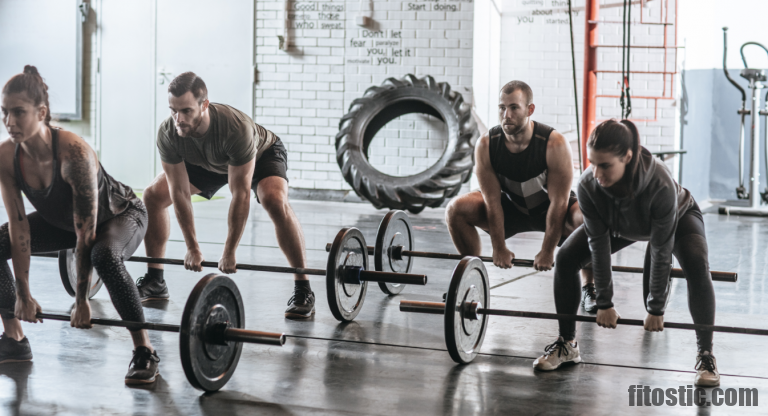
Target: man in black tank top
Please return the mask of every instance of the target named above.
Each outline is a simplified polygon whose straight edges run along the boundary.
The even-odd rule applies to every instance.
[[[502,88],[499,95],[499,117],[500,125],[492,128],[478,140],[475,150],[475,170],[480,186],[480,192],[471,192],[454,199],[446,209],[446,221],[455,246],[461,254],[479,256],[481,249],[481,242],[475,227],[483,228],[491,237],[494,264],[501,268],[510,268],[515,255],[507,248],[505,240],[518,233],[534,231],[545,232],[541,249],[535,257],[534,268],[541,271],[550,270],[554,265],[554,249],[583,222],[575,195],[571,190],[573,175],[573,165],[570,145],[563,136],[552,128],[531,119],[535,109],[531,88],[523,81],[511,81]],[[594,286],[590,274],[584,274],[586,309],[591,310]]]

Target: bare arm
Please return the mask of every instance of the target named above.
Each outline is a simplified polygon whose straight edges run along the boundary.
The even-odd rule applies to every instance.
[[[32,299],[29,284],[29,274],[31,247],[30,242],[31,238],[29,225],[25,210],[21,192],[16,185],[12,166],[13,166],[12,158],[2,157],[3,167],[0,177],[0,189],[9,220],[8,222],[11,245],[11,257],[16,283],[17,299],[22,302]]]
[[[506,248],[504,228],[504,216],[501,204],[501,187],[491,164],[489,152],[489,136],[487,133],[478,140],[475,150],[475,173],[478,179],[485,206],[488,223],[488,230],[492,244],[494,256],[494,264],[504,268],[511,267],[511,261],[514,255]],[[510,255],[502,261],[497,255],[497,253],[509,253]]]
[[[221,262],[219,268],[226,273],[232,273],[236,272],[235,265],[235,253],[243,233],[250,209],[251,188],[251,184],[255,166],[255,157],[242,166],[228,166],[229,185],[232,195],[228,218],[228,233]]]
[[[163,162],[162,166],[167,178],[170,190],[170,195],[173,205],[175,214],[183,234],[188,251],[200,251],[196,236],[191,196],[188,177],[184,163],[170,164]],[[201,268],[195,270],[200,272]]]
[[[88,301],[89,290],[92,270],[91,257],[92,248],[96,238],[96,230],[98,211],[98,165],[95,154],[85,143],[78,139],[70,141],[62,151],[62,178],[71,186],[73,194],[73,216],[77,238],[76,253],[77,282],[76,295],[76,303],[81,304]]]
[[[565,218],[568,208],[568,204],[573,177],[573,165],[570,147],[566,140],[560,133],[552,132],[547,147],[546,159],[548,172],[547,181],[547,190],[550,202],[546,220],[546,228],[541,251],[554,254],[554,250],[561,238]]]

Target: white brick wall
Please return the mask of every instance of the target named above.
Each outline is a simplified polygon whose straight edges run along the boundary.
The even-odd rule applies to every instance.
[[[573,144],[574,158],[578,158],[576,147],[576,127],[567,5],[567,1],[549,0],[506,0],[503,7],[502,26],[500,85],[514,79],[523,80],[533,88],[535,108],[534,119],[552,126],[565,135]],[[675,144],[674,129],[675,121],[674,100],[658,100],[658,121],[637,123],[644,145],[653,151],[673,149]],[[580,111],[583,104],[584,26],[584,0],[575,0],[573,24]],[[662,76],[655,74],[633,74],[630,79],[632,96],[662,96]],[[663,71],[663,51],[633,48],[631,71]],[[636,24],[631,27],[632,45],[661,45],[663,41],[663,26]],[[598,69],[621,71],[621,48],[599,48],[598,53]],[[620,24],[600,23],[598,27],[599,44],[621,45],[622,33]],[[620,74],[604,74],[598,74],[598,95],[619,95]],[[597,98],[597,121],[620,116],[619,99]],[[655,118],[653,101],[633,97],[632,102],[633,110],[631,119],[651,119]],[[622,21],[621,3],[614,0],[601,0],[600,21]],[[643,12],[645,21],[658,21],[663,1],[647,2]],[[674,71],[674,53],[669,51],[666,71]],[[632,20],[639,20],[641,8],[638,3],[632,9]],[[668,44],[675,45],[674,25],[668,29]],[[674,22],[675,0],[669,0],[670,21]],[[667,76],[667,95],[670,95],[670,84]]]
[[[256,50],[258,81],[256,86],[255,121],[278,134],[286,144],[289,154],[289,178],[291,187],[318,189],[351,189],[342,177],[335,160],[335,140],[339,120],[346,112],[352,100],[361,96],[368,87],[379,84],[389,77],[401,77],[411,72],[418,76],[431,75],[439,81],[445,81],[471,101],[472,69],[472,27],[474,2],[453,0],[421,1],[372,1],[372,11],[368,11],[368,2],[363,2],[364,13],[372,18],[372,24],[364,28],[354,24],[360,5],[360,1],[330,0],[289,2],[289,41],[291,45],[287,52],[278,49],[278,34],[282,34],[282,17],[284,5],[282,0],[257,1]],[[427,116],[407,115],[386,125],[371,143],[370,155],[375,166],[385,172],[400,175],[414,174],[435,162],[444,145],[440,122]],[[401,123],[409,125],[401,128],[391,128]]]

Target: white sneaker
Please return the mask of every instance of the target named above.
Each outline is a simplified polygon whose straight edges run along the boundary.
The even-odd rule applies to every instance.
[[[582,360],[580,356],[579,348],[577,342],[573,345],[569,342],[565,342],[562,337],[559,337],[556,342],[545,347],[545,354],[534,361],[533,364],[534,369],[542,371],[550,371],[555,370],[565,363],[580,363]]]
[[[715,357],[709,351],[705,351],[697,356],[697,363],[695,367],[697,371],[694,384],[698,386],[712,387],[720,385],[720,375],[717,366]]]

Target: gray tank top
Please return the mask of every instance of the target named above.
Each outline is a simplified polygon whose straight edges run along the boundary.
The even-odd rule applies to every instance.
[[[59,129],[51,128],[52,138],[53,166],[53,178],[49,186],[44,189],[34,189],[27,185],[23,176],[23,165],[21,149],[19,144],[16,145],[14,155],[14,172],[17,185],[44,220],[55,227],[74,232],[73,193],[71,186],[62,178],[59,160]],[[107,221],[123,212],[139,198],[133,193],[131,188],[117,181],[109,176],[99,162],[98,181],[98,204],[97,225]]]

